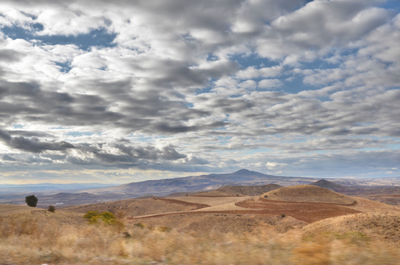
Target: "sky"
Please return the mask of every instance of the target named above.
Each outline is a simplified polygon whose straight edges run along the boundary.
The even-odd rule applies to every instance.
[[[275,175],[315,177],[400,177],[400,2],[396,0],[279,0],[153,0],[112,1],[100,0],[1,0],[0,5],[0,184],[89,182],[94,183],[124,183],[143,180],[232,171],[244,168]]]

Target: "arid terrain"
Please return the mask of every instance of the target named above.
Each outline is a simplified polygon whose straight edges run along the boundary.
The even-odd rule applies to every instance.
[[[331,264],[399,264],[400,252],[398,245],[400,238],[400,208],[364,198],[345,195],[318,186],[304,185],[285,187],[264,185],[257,187],[245,186],[225,187],[215,191],[196,193],[184,193],[166,197],[152,197],[73,206],[57,210],[53,213],[43,209],[14,205],[0,205],[0,264],[52,264],[308,264],[326,265]],[[109,212],[113,214],[112,222],[105,222],[83,218],[89,213],[99,213]]]

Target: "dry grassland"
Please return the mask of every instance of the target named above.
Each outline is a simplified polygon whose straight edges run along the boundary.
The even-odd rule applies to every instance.
[[[352,215],[328,219],[300,228],[293,228],[281,233],[275,229],[279,221],[257,225],[252,232],[233,231],[229,232],[197,230],[179,231],[173,227],[161,226],[141,223],[131,224],[106,225],[101,223],[88,224],[81,214],[64,211],[48,212],[44,210],[28,210],[18,213],[0,215],[0,264],[141,264],[253,264],[294,265],[399,265],[400,251],[397,245],[379,235],[382,231],[377,228],[375,234],[371,232],[374,224],[386,230],[400,222],[397,218],[375,217]],[[329,230],[336,225],[342,226],[343,230],[333,232]],[[207,222],[203,223],[200,218],[197,226],[207,226]],[[251,223],[252,216],[244,217]],[[362,227],[366,227],[370,234],[365,233]],[[343,226],[350,223],[359,225]],[[225,216],[227,221],[230,216]]]

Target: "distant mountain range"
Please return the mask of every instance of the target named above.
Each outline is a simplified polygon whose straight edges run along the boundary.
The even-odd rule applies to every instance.
[[[307,184],[316,180],[309,178],[274,176],[244,169],[240,170],[232,173],[220,174],[213,174],[197,176],[192,176],[180,178],[164,179],[130,183],[112,187],[90,188],[82,190],[82,186],[78,186],[80,191],[75,191],[52,194],[40,193],[37,195],[39,199],[38,205],[45,207],[50,204],[64,206],[76,204],[90,203],[131,198],[151,196],[164,196],[172,193],[201,191],[217,189],[217,188],[228,185],[259,185],[272,184],[286,185]],[[14,196],[5,196],[0,194],[0,202],[17,203],[24,203],[23,199],[20,195]],[[33,186],[31,191],[28,186],[24,191],[28,193],[34,193],[39,191]],[[11,201],[6,199],[11,197]]]
[[[72,183],[64,184],[42,183],[39,184],[0,184],[0,194],[9,193],[17,193],[22,192],[20,193],[31,192],[43,192],[43,193],[47,192],[68,191],[74,191],[99,188],[111,186],[106,184],[92,183]]]
[[[330,181],[323,179],[318,181],[310,184],[317,186],[325,188],[341,193],[349,195],[355,195],[370,196],[378,194],[400,194],[400,186],[394,186],[376,185],[372,186],[352,185],[343,185]]]
[[[136,182],[108,188],[86,190],[86,192],[97,194],[111,194],[109,193],[134,196],[165,195],[178,192],[191,192],[217,189],[217,188],[228,185],[262,185],[274,183],[275,184],[284,185],[307,184],[315,181],[315,179],[309,178],[288,177],[268,175],[261,173],[244,169],[232,173],[222,174],[214,174],[167,179],[143,181],[144,182]]]
[[[349,184],[348,180],[342,180],[338,183],[326,180],[319,180],[312,178],[290,177],[269,175],[245,169],[242,169],[232,173],[220,174],[214,174],[167,179],[153,180],[139,182],[135,182],[117,186],[107,187],[86,187],[80,183],[77,188],[74,184],[67,187],[70,190],[51,194],[47,192],[52,189],[52,185],[32,186],[26,186],[20,189],[25,193],[37,194],[39,201],[38,206],[45,207],[52,205],[64,206],[108,201],[150,196],[163,196],[178,193],[186,193],[216,190],[224,186],[258,186],[270,184],[285,186],[304,184],[311,184],[347,194],[352,195],[384,193],[400,193],[400,187],[386,186],[363,186],[354,184],[354,180]],[[20,192],[13,194],[4,194],[0,193],[0,203],[13,203],[24,204],[24,197]],[[266,187],[254,188],[254,190],[247,187],[246,190],[253,192]],[[230,190],[241,189],[231,187]],[[45,189],[47,193],[43,193]]]

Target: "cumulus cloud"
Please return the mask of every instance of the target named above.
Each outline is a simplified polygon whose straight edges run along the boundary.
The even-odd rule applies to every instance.
[[[400,55],[400,15],[382,6],[380,1],[310,1],[294,0],[274,1],[242,0],[209,2],[192,0],[150,1],[39,1],[20,0],[0,2],[0,145],[1,163],[16,167],[28,164],[77,165],[84,167],[136,167],[169,170],[195,169],[200,171],[232,169],[237,165],[265,170],[290,168],[296,157],[301,160],[310,153],[327,152],[321,159],[335,161],[334,152],[353,149],[363,152],[370,147],[389,154],[400,135],[399,89]],[[293,159],[248,155],[249,150],[258,150],[262,153],[281,152]],[[234,152],[226,156],[226,150]]]

